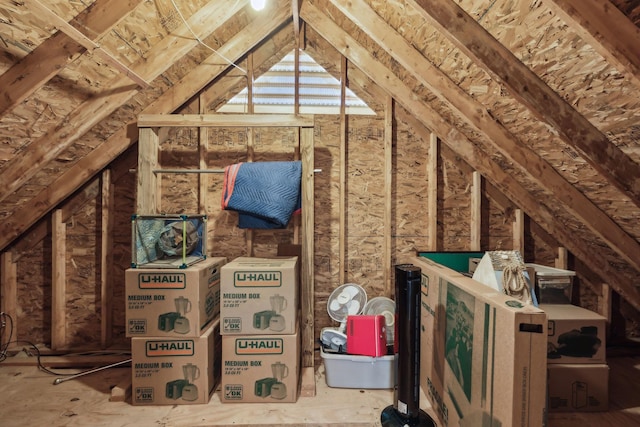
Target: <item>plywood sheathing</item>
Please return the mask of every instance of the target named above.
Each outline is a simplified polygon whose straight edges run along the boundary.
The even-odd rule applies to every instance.
[[[58,90],[56,83],[60,76],[53,79],[8,115],[8,120],[2,122],[16,125],[0,127],[0,140],[8,142],[14,151],[26,149],[29,139],[43,135],[57,125],[60,120],[88,100],[95,90],[125,90],[136,89],[134,85],[116,73],[110,74],[101,71],[94,74],[92,70],[104,68],[104,64],[79,63],[92,55],[84,55],[66,68],[71,70],[82,69],[82,78],[69,78],[62,81],[66,84]],[[29,194],[34,194],[62,172],[124,125],[133,121],[142,108],[155,99],[188,72],[205,57],[212,54],[210,49],[200,45],[165,71],[155,79],[151,88],[133,94],[128,102],[114,113],[109,115],[80,140],[74,142],[49,165],[34,176],[35,185]],[[131,67],[149,60],[145,56],[166,34],[153,2],[141,2],[140,6],[109,33],[100,42],[123,62]],[[212,48],[217,48],[247,24],[247,16],[241,13],[202,41]],[[134,30],[141,28],[155,31],[146,34],[158,34],[154,40],[139,40]],[[14,137],[23,133],[23,129],[29,130],[24,139]],[[193,14],[181,9],[186,20]],[[21,200],[19,190],[13,201]],[[2,206],[13,206],[12,202]],[[53,89],[57,92],[48,96]],[[56,163],[64,165],[56,168]],[[207,2],[198,2],[199,6]]]
[[[428,57],[434,53],[447,52],[452,52],[448,54],[433,60],[440,68],[445,69],[450,76],[462,85],[471,83],[476,93],[481,91],[477,90],[477,81],[469,71],[478,73],[486,79],[486,73],[476,67],[472,66],[467,58],[459,52],[452,48],[448,42],[443,41],[443,48],[439,49],[432,44],[429,45],[429,50],[425,53]],[[502,159],[499,164],[511,174],[524,184],[526,188],[533,189],[532,194],[540,200],[549,204],[554,216],[560,218],[563,223],[586,241],[593,240],[593,237],[574,219],[566,214],[565,210],[560,203],[555,202],[551,194],[538,188],[535,184],[530,184],[530,180],[517,173],[517,170],[512,167],[508,161]],[[389,21],[401,23],[407,28],[407,34],[410,39],[412,34],[419,34],[422,39],[417,36],[415,40],[411,40],[414,44],[418,45],[425,36],[420,30],[421,26],[418,22],[412,22],[412,14],[408,12],[409,8],[399,8],[398,17],[396,20],[392,14],[386,14],[392,16],[386,16]],[[594,187],[598,189],[607,188],[599,194],[607,194],[608,196],[601,206],[602,211],[609,209],[612,205],[612,200],[621,200],[618,206],[622,209],[629,206],[629,201],[601,179],[596,179]],[[483,147],[483,151],[489,153],[495,153],[495,148],[485,144],[483,138],[479,138],[474,133],[470,133],[468,128],[465,124],[460,122],[459,117],[448,113],[446,107],[436,108],[436,111],[449,120],[457,129],[461,130],[466,134],[474,136],[473,140],[477,143],[481,143]],[[512,133],[522,138],[522,132],[512,126],[522,123],[526,125],[530,123],[535,123],[535,119],[526,113],[523,120],[519,121],[512,120],[509,123],[509,117],[503,119],[491,110],[492,115],[498,116],[502,122],[506,122],[507,128],[513,128]],[[568,168],[561,164],[565,171],[575,172],[582,164],[582,170],[591,170],[584,167],[585,163],[578,157],[567,156],[568,160],[574,160]],[[329,8],[331,16],[339,23],[340,27],[350,31],[351,27],[342,21],[338,12],[334,12]],[[355,31],[354,37],[371,49],[371,42],[367,42],[367,37]],[[384,63],[389,63],[390,69],[394,69],[392,60],[385,60],[384,53],[376,51],[374,55]],[[377,12],[382,14],[397,3],[392,2],[385,2]],[[555,147],[556,152],[558,152],[557,147],[563,145],[560,141],[552,140],[547,143],[549,148]],[[613,262],[620,258],[618,254],[612,252],[609,256]],[[584,181],[579,175],[577,178],[565,178],[570,182]],[[623,225],[625,231],[631,230],[632,226],[631,221]],[[514,99],[510,99],[507,105],[511,106],[518,105]],[[588,177],[594,176],[590,171],[583,175],[585,182]],[[416,24],[419,29],[414,33],[409,32],[408,28],[416,28]],[[597,202],[594,196],[589,194],[583,189],[587,195]],[[538,134],[544,135],[545,126],[540,125],[543,131]],[[399,76],[406,81],[405,75],[399,72]],[[631,278],[634,272],[627,270]],[[526,112],[525,108],[519,107],[521,111]],[[535,140],[544,142],[544,138]],[[437,39],[442,36],[433,36]],[[566,155],[561,150],[562,156]],[[566,165],[567,160],[563,159]]]

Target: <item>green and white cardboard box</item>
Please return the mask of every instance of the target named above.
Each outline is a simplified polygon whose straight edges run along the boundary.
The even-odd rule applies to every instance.
[[[479,282],[423,257],[415,257],[408,261],[422,269],[421,304],[420,385],[439,419],[440,426],[541,427],[545,418],[546,388],[546,314],[540,309],[523,303]]]
[[[221,306],[220,310],[222,335],[241,334],[245,335],[266,334],[294,334],[296,330],[296,322],[298,311],[298,256],[265,258],[257,257],[238,257],[221,268]]]
[[[265,403],[296,402],[299,392],[299,374],[301,365],[300,354],[300,332],[297,328],[294,334],[282,335],[222,335],[222,374],[220,400],[224,403]]]
[[[168,269],[164,268],[160,269],[130,268],[125,271],[126,309],[126,337],[153,336],[199,337],[206,326],[220,314],[220,286],[221,268],[227,261],[226,257],[211,257],[185,268]]]
[[[208,403],[212,394],[220,379],[221,369],[221,341],[219,331],[219,321],[215,320],[199,337],[135,337],[131,339],[132,351],[132,405],[199,404]]]

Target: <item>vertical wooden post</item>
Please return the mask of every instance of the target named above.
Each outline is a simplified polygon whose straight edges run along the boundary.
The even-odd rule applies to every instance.
[[[470,250],[475,251],[479,251],[481,248],[482,213],[482,176],[478,171],[474,171],[472,175],[470,218]]]
[[[347,72],[347,57],[341,56],[341,89],[340,112],[340,162],[339,171],[340,173],[339,192],[339,257],[338,261],[339,267],[339,284],[346,283],[346,228],[347,224],[346,215],[346,192],[347,142],[347,121],[345,101]]]
[[[253,62],[253,53],[249,53],[247,59],[247,72],[248,76],[247,81],[248,101],[248,113],[252,115],[254,111],[253,94],[253,81],[254,77]],[[247,137],[247,162],[253,162],[254,158],[254,127],[249,127],[246,129]],[[254,233],[252,229],[247,229],[245,232],[246,245],[247,249],[247,256],[253,256],[254,250]]]
[[[602,283],[601,290],[601,294],[598,299],[598,305],[599,313],[607,319],[607,336],[609,335],[611,326],[612,314],[612,293],[611,286],[606,283]]]
[[[302,349],[302,367],[314,367],[314,361],[315,340],[314,323],[314,232],[314,155],[313,128],[301,128],[302,183],[302,216],[301,275],[301,301],[302,317],[301,321]]]
[[[17,274],[17,264],[14,260],[13,253],[12,251],[3,251],[0,257],[1,261],[0,274],[0,310],[11,317],[13,325],[14,337],[17,337],[18,329],[18,318],[17,309],[18,305]]]
[[[160,212],[160,196],[161,189],[160,185],[161,181],[159,174],[154,173],[154,170],[158,169],[159,142],[158,129],[148,128],[139,128],[138,155],[137,193],[136,208],[138,214],[151,215],[156,214]]]
[[[101,344],[103,348],[110,346],[112,341],[112,319],[113,279],[112,271],[113,261],[113,215],[111,214],[114,206],[113,186],[111,182],[111,171],[107,169],[102,173],[101,190],[101,247],[100,256],[101,300]]]
[[[520,209],[516,209],[514,213],[513,232],[513,249],[518,251],[524,255],[524,212]]]
[[[438,246],[438,229],[437,225],[438,217],[438,167],[439,149],[437,136],[432,132],[430,135],[430,141],[429,158],[427,166],[428,192],[428,222],[427,226],[428,232],[428,246],[430,251],[436,251]]]
[[[298,45],[295,50],[294,61],[294,114],[299,115],[299,66],[300,46],[301,40],[298,36]],[[293,218],[293,243],[300,243],[300,216],[296,215]],[[294,147],[294,160],[300,160],[300,128],[295,128],[294,131],[295,138]],[[296,27],[296,32],[300,29]]]
[[[66,225],[63,221],[61,209],[56,209],[52,215],[52,302],[51,313],[52,317],[51,326],[51,348],[54,350],[63,349],[66,345]]]
[[[387,95],[385,106],[384,143],[384,198],[385,202],[384,209],[384,246],[383,250],[384,268],[384,294],[389,297],[393,295],[395,287],[392,283],[392,202],[393,154],[393,98]]]
[[[208,167],[207,160],[209,136],[209,127],[202,126],[198,128],[199,133],[198,136],[199,168],[205,171]],[[206,214],[207,198],[207,186],[209,177],[205,174],[198,174],[198,213],[202,214]],[[199,110],[200,114],[207,114],[206,96],[200,95],[199,100]]]
[[[558,256],[555,260],[555,267],[560,269],[564,269],[567,270],[568,268],[568,251],[566,248],[562,247],[558,247]]]

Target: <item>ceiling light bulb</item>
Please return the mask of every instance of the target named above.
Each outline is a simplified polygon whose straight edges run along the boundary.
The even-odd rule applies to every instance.
[[[264,9],[266,1],[267,0],[251,0],[251,6],[252,6],[254,10],[259,11],[263,9]]]

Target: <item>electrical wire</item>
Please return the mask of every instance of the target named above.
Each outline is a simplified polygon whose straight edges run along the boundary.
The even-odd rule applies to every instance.
[[[196,41],[197,41],[202,45],[215,53],[223,59],[232,66],[236,68],[246,75],[247,75],[247,71],[237,65],[220,53],[215,49],[204,42],[191,28],[174,1],[175,0],[171,0],[172,5],[180,17],[186,27],[191,33]],[[237,4],[238,0],[236,2],[236,6]]]
[[[52,371],[44,366],[41,361],[41,353],[38,347],[30,341],[24,340],[17,340],[11,341],[13,334],[13,319],[9,314],[2,312],[4,313],[0,313],[1,319],[2,331],[0,334],[0,363],[7,359],[7,352],[10,345],[13,344],[25,343],[34,349],[36,354],[38,368],[45,372],[54,375],[61,376],[72,375],[70,374],[63,374]],[[1,344],[4,340],[5,332],[7,328],[7,318],[9,321],[9,337],[5,344]]]
[[[57,376],[72,376],[78,374],[72,373],[62,373],[56,372],[44,366],[41,360],[42,355],[39,348],[33,343],[27,340],[12,340],[14,326],[12,317],[8,313],[0,312],[0,363],[6,360],[8,349],[11,344],[17,344],[22,343],[26,344],[35,350],[37,361],[37,365],[40,370],[49,374]],[[71,353],[66,355],[88,355],[113,354],[130,355],[130,352],[122,351],[86,351],[88,352]],[[9,324],[9,335],[7,340],[5,343],[4,339],[7,328],[7,319]]]

